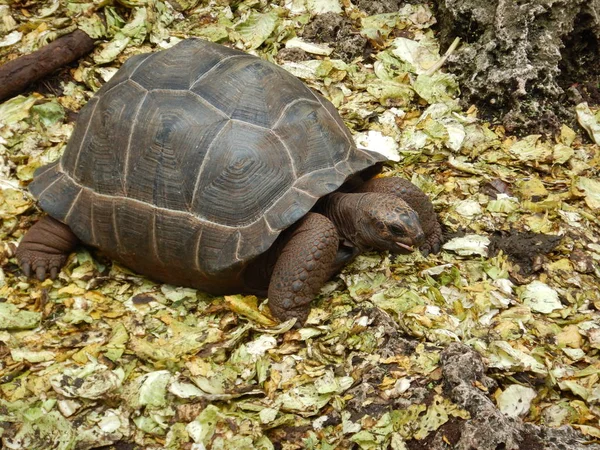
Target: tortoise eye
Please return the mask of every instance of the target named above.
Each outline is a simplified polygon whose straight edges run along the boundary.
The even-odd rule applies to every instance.
[[[405,233],[405,229],[397,225],[390,225],[389,228],[390,232],[395,235],[404,235]]]

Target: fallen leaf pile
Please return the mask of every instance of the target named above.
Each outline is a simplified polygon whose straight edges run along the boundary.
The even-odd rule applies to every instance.
[[[444,394],[440,354],[451,343],[461,342],[481,354],[496,388],[478,386],[504,415],[547,426],[572,425],[592,443],[600,438],[600,114],[583,103],[577,107],[580,128],[563,127],[558,137],[528,136],[518,139],[479,118],[476,110],[459,106],[460,89],[452,75],[443,71],[443,57],[431,28],[436,19],[425,5],[404,5],[398,12],[370,15],[349,2],[334,0],[288,0],[272,3],[250,0],[236,2],[184,0],[61,1],[49,0],[14,9],[0,4],[0,63],[35,50],[53,38],[79,27],[102,42],[91,55],[65,71],[71,75],[0,104],[0,431],[4,449],[85,449],[129,441],[144,449],[293,449],[376,448],[415,449],[446,424],[469,419],[472,414]],[[272,321],[266,302],[251,296],[212,297],[192,289],[157,284],[131,272],[91,249],[79,248],[55,281],[26,280],[13,257],[19,239],[41,215],[26,187],[35,169],[59,157],[74,126],[71,118],[129,56],[168,47],[191,35],[239,48],[281,65],[333,102],[356,137],[358,145],[385,152],[391,160],[383,175],[409,178],[430,196],[444,225],[447,242],[439,256],[364,254],[324,287],[304,329]],[[326,37],[327,27],[305,34],[316,17],[343,19],[335,37]]]

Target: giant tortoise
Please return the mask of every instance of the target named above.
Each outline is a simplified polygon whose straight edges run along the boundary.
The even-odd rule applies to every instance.
[[[18,247],[17,257],[24,274],[43,280],[48,274],[53,280],[79,241],[95,247],[126,266],[157,281],[196,288],[212,294],[251,293],[268,296],[270,310],[279,321],[294,318],[302,325],[308,315],[310,302],[330,277],[359,252],[372,249],[401,253],[420,247],[425,253],[439,250],[442,233],[432,206],[425,194],[406,180],[395,178],[373,178],[385,156],[358,148],[333,105],[282,68],[244,52],[198,39],[186,39],[167,50],[131,57],[82,109],[71,138],[60,160],[38,169],[29,188],[47,215],[30,229]]]

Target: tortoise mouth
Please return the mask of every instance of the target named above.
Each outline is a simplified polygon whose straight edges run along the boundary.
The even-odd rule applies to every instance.
[[[410,253],[414,252],[415,248],[413,246],[405,244],[405,243],[397,241],[394,241],[395,246],[398,250],[396,251],[399,253]]]

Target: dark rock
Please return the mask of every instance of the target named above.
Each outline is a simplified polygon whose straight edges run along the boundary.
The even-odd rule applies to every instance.
[[[512,231],[509,232],[501,231],[495,233],[491,236],[491,240],[489,250],[490,255],[496,255],[500,249],[508,255],[512,262],[519,266],[519,271],[521,275],[527,276],[538,270],[540,270],[544,261],[543,256],[553,251],[560,242],[562,237],[558,235],[547,235],[539,233]]]
[[[485,375],[485,367],[479,354],[465,345],[454,343],[442,352],[441,359],[445,390],[449,397],[461,407],[470,413],[471,418],[453,425],[454,449],[467,450],[475,449],[482,450],[495,450],[499,449],[510,450],[600,450],[600,445],[586,445],[584,436],[569,426],[553,428],[528,424],[518,419],[505,416],[495,405],[486,393],[477,386],[484,386],[490,393],[497,383]],[[427,447],[431,450],[439,450],[448,448],[443,439],[444,435],[438,432]]]
[[[553,134],[557,132],[561,121],[575,122],[574,110],[568,99],[578,97],[596,103],[600,97],[597,87],[600,76],[600,54],[598,50],[600,38],[600,0],[529,0],[502,2],[498,0],[436,0],[438,19],[442,47],[448,47],[455,37],[460,37],[464,43],[449,59],[446,67],[459,77],[465,105],[476,104],[484,116],[492,120],[501,120],[509,132]],[[580,92],[579,96],[565,94],[572,86]]]

